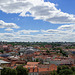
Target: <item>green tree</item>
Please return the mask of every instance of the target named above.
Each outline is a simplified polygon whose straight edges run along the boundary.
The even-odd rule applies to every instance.
[[[1,75],[6,75],[6,68],[3,68],[1,72]]]
[[[73,75],[75,75],[75,72],[73,72]]]
[[[19,67],[18,65],[16,69],[17,71],[17,75],[28,75],[28,71],[25,67],[24,69],[23,66],[19,65]]]
[[[55,70],[51,72],[50,75],[58,75],[56,71]]]
[[[40,60],[37,58],[36,61],[37,62]]]
[[[60,50],[60,54],[61,53],[64,51]]]
[[[3,68],[2,72],[1,70],[1,75],[11,75],[12,74],[11,69],[12,68]]]
[[[2,53],[5,51],[1,50],[0,51]]]
[[[49,53],[51,51],[47,50],[46,49],[46,53]]]
[[[63,65],[62,68],[62,70],[67,69],[68,69],[70,68],[66,65]]]
[[[63,69],[65,70],[61,70],[59,74],[60,75],[72,75],[73,73],[74,72],[70,69]]]
[[[71,69],[74,73],[75,71],[75,67],[71,67]]]
[[[61,69],[61,67],[59,65],[57,68],[57,73],[59,73]]]
[[[1,72],[1,75],[17,75],[17,71],[15,69],[7,68],[3,68]]]
[[[17,75],[17,73],[16,69],[12,69],[11,71],[11,75]]]

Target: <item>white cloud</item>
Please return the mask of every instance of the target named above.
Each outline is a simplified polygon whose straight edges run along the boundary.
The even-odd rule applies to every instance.
[[[56,33],[60,31],[58,30],[50,29],[48,30],[41,30],[41,32],[50,33]]]
[[[32,5],[30,2],[26,1],[18,1],[14,0],[13,2],[11,1],[8,3],[0,4],[0,9],[5,12],[8,13],[24,13],[22,12],[26,13]]]
[[[48,33],[41,33],[40,31],[40,34],[34,34],[36,35],[30,34],[16,34],[16,32],[13,33],[0,33],[0,40],[3,41],[26,41],[24,42],[29,41],[31,42],[36,41],[49,42],[63,42],[61,41],[65,42],[63,41],[68,41],[72,42],[75,41],[75,32],[72,32],[64,34],[64,31],[63,34],[61,34],[58,32],[54,34]]]
[[[0,33],[0,37],[4,37],[2,38],[6,37],[7,38],[9,37],[13,37],[16,36],[12,33]]]
[[[58,29],[63,30],[71,30],[75,29],[75,24],[71,24],[67,25],[62,25],[58,27]]]
[[[74,15],[62,12],[60,9],[57,9],[55,4],[50,2],[44,2],[44,0],[0,0],[0,10],[4,11],[2,12],[11,13],[20,13],[20,16],[31,16],[35,18],[33,19],[41,19],[45,21],[49,21],[48,22],[56,24],[56,23],[60,24],[67,23],[75,23],[75,16]],[[28,14],[26,15],[27,12],[30,12],[31,14],[32,15]]]
[[[0,33],[0,39],[1,41],[30,41],[33,42],[33,41],[42,41],[42,42],[62,42],[63,41],[64,42],[64,41],[71,41],[72,42],[75,41],[75,32],[73,31],[70,32],[70,31],[67,31],[68,30],[64,31],[64,30],[61,30],[57,28],[57,29],[48,29],[48,30],[41,30],[39,31],[39,30],[20,30],[16,32],[10,32],[10,33]],[[34,33],[37,33],[37,34],[34,34]],[[39,33],[36,32],[39,32]],[[39,34],[40,33],[40,34]]]
[[[5,29],[5,31],[12,31],[14,30],[10,28],[6,28],[8,29]]]
[[[0,10],[4,11],[2,12],[11,13],[17,13],[21,14],[18,16],[23,16],[23,17],[27,16],[31,16],[35,18],[33,19],[37,19],[35,20],[39,19],[50,22],[51,23],[59,24],[70,23],[75,23],[75,17],[74,15],[62,12],[60,9],[57,9],[55,4],[50,2],[44,2],[44,0],[0,0]],[[75,24],[69,24],[67,25],[62,25],[60,26],[56,29],[40,30],[42,31],[38,30],[20,30],[16,32],[4,33],[0,33],[0,40],[3,41],[32,41],[30,42],[35,41],[50,42],[55,41],[53,42],[60,41],[73,41],[71,42],[75,41],[75,32],[73,31],[75,28]],[[7,23],[1,20],[0,21],[0,28],[7,28],[4,30],[8,31],[12,31],[13,29],[11,28],[19,28],[19,26],[18,26],[14,23]],[[31,14],[26,14],[28,12]],[[33,34],[36,33],[38,34]]]
[[[19,28],[19,26],[18,26],[14,23],[7,23],[1,20],[0,21],[0,28]]]
[[[39,30],[19,30],[19,31],[15,33],[19,34],[27,34],[39,32]]]
[[[0,4],[10,3],[10,2],[14,0],[0,0]]]

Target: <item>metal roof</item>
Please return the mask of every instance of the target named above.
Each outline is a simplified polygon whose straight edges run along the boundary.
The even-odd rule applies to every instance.
[[[3,61],[5,60],[0,60],[0,64],[7,64],[11,62]]]

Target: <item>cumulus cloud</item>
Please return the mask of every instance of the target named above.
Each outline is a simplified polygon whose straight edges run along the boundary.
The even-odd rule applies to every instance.
[[[68,25],[62,25],[58,27],[58,29],[63,30],[71,30],[75,29],[75,24],[72,24]]]
[[[16,36],[12,33],[0,33],[0,37],[7,37],[5,38]]]
[[[33,19],[37,19],[35,20],[39,19],[50,22],[51,23],[55,23],[53,24],[59,23],[57,24],[70,23],[75,23],[75,19],[74,15],[62,12],[61,10],[56,8],[56,4],[50,2],[46,2],[43,0],[0,0],[0,10],[4,11],[2,12],[11,13],[20,13],[20,16],[31,16],[35,18]],[[31,14],[26,14],[28,12],[32,14],[30,15]]]
[[[8,0],[5,4],[5,0],[4,3],[1,3],[0,1],[0,10],[4,11],[2,12],[11,13],[21,13],[21,15],[24,11],[24,14],[27,12],[32,5],[31,3],[26,0],[22,1],[24,0],[19,1],[21,0]]]
[[[0,28],[19,28],[19,26],[18,26],[14,23],[7,23],[1,20],[0,21]]]
[[[13,42],[18,41],[23,41],[21,42],[25,41],[25,42],[29,41],[32,42],[37,41],[41,42],[39,41],[44,42],[61,42],[68,41],[72,42],[75,41],[75,32],[72,32],[68,33],[70,32],[66,33],[66,36],[63,31],[61,35],[59,32],[58,32],[54,34],[48,33],[41,33],[41,31],[39,35],[39,33],[34,35],[35,34],[18,34],[16,35],[17,32],[12,32],[14,33],[0,33],[0,40],[3,41],[15,41]]]
[[[35,20],[41,19],[41,20],[50,22],[51,23],[58,24],[56,23],[61,24],[69,23],[66,25],[62,25],[60,26],[56,29],[40,30],[42,31],[38,30],[20,30],[16,32],[12,31],[14,32],[6,33],[0,33],[0,40],[3,41],[31,41],[31,42],[35,41],[50,42],[55,41],[53,42],[60,41],[71,41],[71,42],[75,41],[75,32],[73,31],[75,28],[75,24],[71,24],[71,23],[75,23],[75,16],[72,14],[65,13],[61,11],[62,10],[56,8],[56,4],[50,2],[46,2],[43,0],[0,0],[0,10],[6,13],[19,13],[19,16],[23,16],[24,17],[29,16],[34,17]],[[6,28],[5,31],[10,31],[14,30],[11,28],[19,28],[19,26],[18,26],[14,23],[7,23],[1,20],[0,21],[0,28]],[[28,12],[30,13],[27,13]],[[37,34],[34,34],[35,33]]]
[[[53,29],[43,30],[20,30],[16,32],[4,33],[0,33],[0,40],[3,41],[27,41],[25,42],[30,41],[31,42],[35,41],[39,41],[40,43],[40,41],[45,42],[62,42],[67,41],[68,43],[68,41],[72,42],[75,41],[75,32],[74,31],[70,31],[72,32],[66,30],[66,31],[62,29],[59,29],[59,26],[57,29]],[[61,27],[64,25],[60,26]],[[34,34],[35,33],[37,34]]]
[[[4,33],[3,36],[7,37],[11,37],[16,36],[12,33]]]

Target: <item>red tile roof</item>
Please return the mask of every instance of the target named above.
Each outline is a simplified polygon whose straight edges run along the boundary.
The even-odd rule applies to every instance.
[[[42,72],[45,71],[43,72],[48,71],[50,70],[47,68],[38,68],[39,72]]]
[[[49,69],[50,71],[57,70],[57,65],[53,64],[51,64]]]
[[[37,66],[36,64],[36,66],[34,65],[29,65],[23,66],[29,70],[29,72],[45,72],[50,71],[57,70],[57,66],[54,64],[49,65],[51,66],[47,65],[41,65],[43,64]]]
[[[38,65],[40,63],[38,62],[27,62],[27,65]]]
[[[29,72],[38,72],[37,66],[33,66],[25,65],[27,66],[23,66],[29,70]]]

